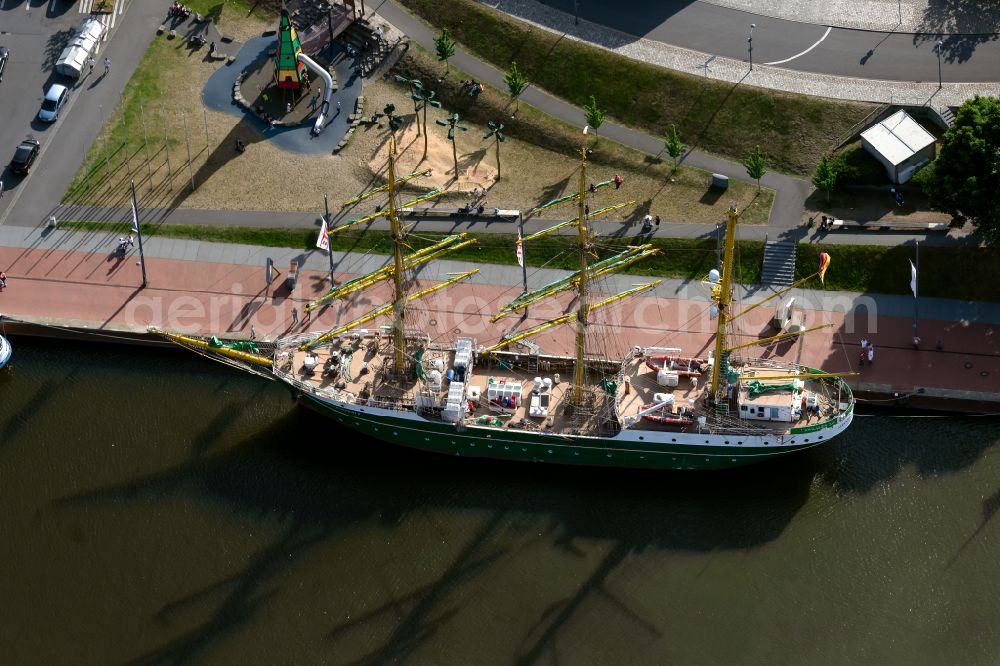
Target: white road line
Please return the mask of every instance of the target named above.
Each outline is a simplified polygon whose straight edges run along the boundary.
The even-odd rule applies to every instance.
[[[808,53],[825,40],[832,30],[832,26],[827,28],[827,30],[821,38],[805,50],[793,56],[783,60],[771,62],[763,63],[765,65],[774,65],[783,64],[800,57]]]

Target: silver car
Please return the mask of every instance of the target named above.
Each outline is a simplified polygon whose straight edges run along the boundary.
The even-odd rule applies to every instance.
[[[39,112],[38,117],[41,121],[48,122],[54,122],[58,117],[60,111],[68,97],[68,88],[60,84],[53,84],[47,91]]]

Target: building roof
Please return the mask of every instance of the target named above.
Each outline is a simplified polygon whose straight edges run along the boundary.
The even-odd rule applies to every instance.
[[[893,165],[899,165],[919,151],[934,143],[936,139],[909,115],[905,111],[901,110],[891,116],[867,129],[861,135],[864,140]]]

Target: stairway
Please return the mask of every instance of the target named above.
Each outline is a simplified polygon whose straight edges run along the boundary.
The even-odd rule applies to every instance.
[[[353,47],[357,55],[355,61],[362,76],[370,76],[401,41],[398,37],[395,41],[389,42],[389,35],[385,35],[381,40],[374,39],[374,26],[365,18],[360,18],[355,21],[342,33],[341,38]]]
[[[789,286],[794,282],[797,246],[795,242],[773,241],[767,241],[765,245],[761,276],[761,282],[763,287],[784,287]]]
[[[954,120],[954,114],[951,108],[946,106],[941,108],[937,110],[939,115],[944,122],[949,128],[953,126]]]

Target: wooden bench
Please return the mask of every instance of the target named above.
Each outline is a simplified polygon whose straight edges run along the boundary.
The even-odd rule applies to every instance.
[[[467,211],[463,208],[425,207],[405,207],[398,209],[400,215],[408,217],[457,217],[480,218],[488,218],[506,221],[516,221],[520,215],[520,210],[510,210],[487,207],[481,214],[474,209]]]
[[[946,223],[942,223],[870,222],[834,219],[827,222],[832,225],[829,229],[834,231],[839,230],[884,231],[911,232],[949,232],[950,226]]]

